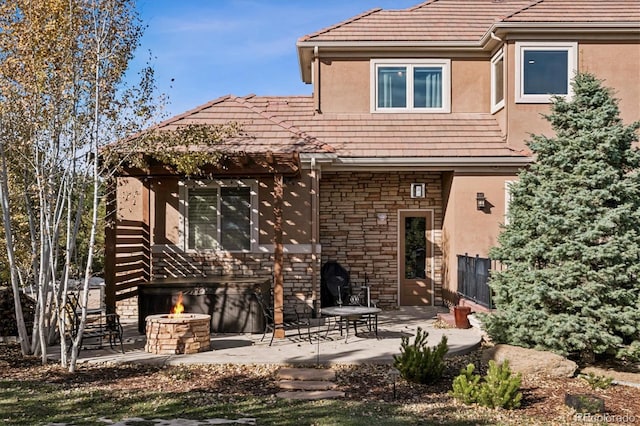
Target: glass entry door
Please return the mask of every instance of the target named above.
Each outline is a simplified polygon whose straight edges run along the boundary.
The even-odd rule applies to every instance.
[[[433,300],[432,277],[433,260],[432,247],[429,238],[432,228],[432,216],[430,211],[401,211],[399,219],[399,259],[400,289],[399,293],[401,306],[414,306],[431,305]]]

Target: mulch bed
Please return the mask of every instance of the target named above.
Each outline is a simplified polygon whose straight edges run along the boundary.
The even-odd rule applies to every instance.
[[[484,374],[484,367],[480,362],[481,351],[448,359],[445,377],[435,384],[425,385],[410,383],[401,379],[397,380],[395,398],[389,375],[389,366],[375,365],[338,365],[333,367],[337,374],[339,389],[345,391],[347,400],[398,404],[418,416],[441,421],[471,419],[505,423],[533,423],[570,424],[575,420],[573,410],[565,405],[564,401],[566,393],[594,395],[604,399],[606,410],[610,420],[617,416],[628,419],[635,418],[635,423],[640,424],[640,388],[616,385],[603,389],[592,389],[585,380],[578,378],[553,378],[530,376],[524,376],[521,390],[523,394],[522,407],[514,411],[491,410],[475,406],[465,406],[448,395],[452,380],[466,364],[473,362]],[[70,387],[98,388],[102,390],[137,390],[167,392],[197,391],[216,394],[230,399],[247,396],[272,396],[278,391],[275,374],[279,367],[272,365],[257,366],[237,365],[193,365],[163,367],[137,364],[119,365],[80,365],[76,374],[71,374],[56,364],[41,365],[38,358],[23,358],[17,345],[0,345],[0,380],[15,381],[38,381],[63,384]]]

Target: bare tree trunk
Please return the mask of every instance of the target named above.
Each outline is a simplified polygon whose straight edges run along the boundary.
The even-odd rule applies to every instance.
[[[93,188],[92,213],[91,228],[88,248],[88,252],[84,276],[82,306],[82,313],[77,337],[73,344],[69,366],[69,372],[75,372],[80,344],[86,321],[89,289],[89,280],[91,276],[96,230],[97,224],[99,187],[100,187],[98,162],[99,154],[98,148],[100,117],[99,113],[100,111],[100,60],[101,54],[100,43],[98,43],[96,54],[95,72],[94,111],[93,129],[92,136],[91,151],[93,155],[92,174]]]
[[[0,1],[0,14],[5,18],[0,25],[0,77],[0,112],[12,130],[0,142],[0,197],[18,325],[23,353],[37,352],[46,363],[48,346],[59,333],[62,340],[65,336],[64,304],[70,284],[69,279],[84,270],[81,298],[82,316],[68,359],[66,341],[61,341],[61,361],[73,372],[75,368],[84,327],[96,240],[100,183],[97,160],[101,143],[119,140],[148,125],[158,110],[153,98],[153,74],[150,68],[144,70],[140,85],[131,88],[123,81],[130,60],[143,32],[133,0],[60,1],[55,9],[47,3],[29,0]],[[93,209],[88,232],[87,264],[75,261],[80,225],[85,233],[84,190],[93,183]],[[20,302],[20,290],[29,284],[37,301],[33,330],[27,332]],[[23,198],[8,191],[21,177],[25,189]],[[14,168],[14,156],[23,156],[25,169]],[[18,228],[24,236],[24,241],[17,239]],[[105,171],[114,166],[105,160]],[[31,246],[24,244],[29,234]],[[28,215],[25,220],[15,213]],[[94,157],[81,158],[86,153]]]
[[[9,263],[11,282],[14,298],[14,308],[18,332],[22,353],[24,355],[28,355],[30,350],[29,337],[24,319],[20,297],[19,277],[18,276],[14,250],[10,211],[10,206],[8,194],[8,179],[5,148],[4,142],[0,141],[0,159],[1,163],[0,172],[0,203],[2,207],[4,229],[5,233],[7,255]]]

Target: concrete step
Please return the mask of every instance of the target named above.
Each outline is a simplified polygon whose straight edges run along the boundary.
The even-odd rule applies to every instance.
[[[281,368],[277,374],[279,387],[285,390],[276,394],[277,398],[301,400],[314,400],[340,398],[345,396],[345,392],[332,390],[338,386],[332,381],[336,378],[335,372],[325,369],[303,368]]]
[[[283,380],[317,381],[329,381],[335,379],[335,372],[326,369],[304,368],[283,368],[278,371],[277,375],[278,379]]]
[[[329,390],[321,390],[319,391],[285,391],[277,393],[276,395],[278,398],[295,400],[309,400],[330,399],[341,398],[345,396],[345,393],[341,391]]]
[[[278,385],[281,389],[296,390],[305,390],[309,391],[314,390],[328,390],[333,389],[338,386],[332,382],[323,380],[319,381],[304,380],[279,380]]]

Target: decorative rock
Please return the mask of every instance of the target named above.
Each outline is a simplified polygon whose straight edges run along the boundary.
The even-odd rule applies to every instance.
[[[524,374],[539,374],[551,377],[573,377],[577,368],[577,364],[559,355],[549,352],[523,348],[511,345],[499,344],[483,352],[482,357],[483,363],[493,359],[496,363],[501,363],[507,360],[512,371]]]
[[[604,413],[605,411],[604,399],[592,395],[582,394],[565,394],[565,405],[566,405],[576,410],[577,413],[591,413],[589,414]]]
[[[11,287],[0,286],[0,336],[18,336],[17,324],[16,324],[14,304],[13,293]],[[33,325],[36,302],[24,293],[20,293],[20,296],[25,324],[28,332],[31,333]]]

